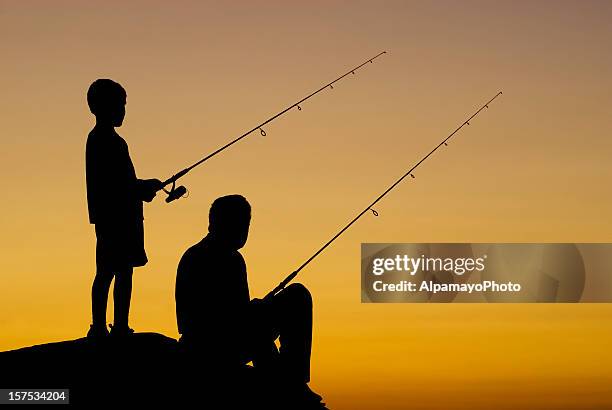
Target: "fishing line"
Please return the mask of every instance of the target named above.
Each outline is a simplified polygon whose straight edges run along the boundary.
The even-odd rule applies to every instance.
[[[426,155],[423,157],[411,168],[381,194],[327,242],[301,265],[284,279],[280,284],[267,294],[264,299],[268,299],[284,289],[288,283],[292,281],[298,274],[305,267],[320,254],[367,212],[371,211],[374,216],[378,216],[378,212],[372,208],[376,204],[408,176],[414,179],[415,177],[413,173],[420,165],[442,146],[447,146],[450,139],[461,129],[466,125],[470,125],[470,121],[480,113],[483,109],[488,108],[490,103],[503,93],[501,91],[488,101],[466,120],[457,128]]]
[[[292,109],[295,108],[302,112],[301,104],[327,88],[334,89],[333,85],[349,75],[353,75],[361,68],[367,64],[371,64],[376,59],[387,52],[382,50],[382,52],[353,68],[334,80],[330,82],[279,112],[253,128],[214,151],[188,167],[162,182],[162,188],[167,194],[166,202],[168,203],[180,198],[187,192],[186,188],[183,186],[176,187],[176,181],[198,166],[246,137],[255,131],[259,131],[264,138],[267,134],[263,127]],[[170,190],[163,189],[172,183]]]

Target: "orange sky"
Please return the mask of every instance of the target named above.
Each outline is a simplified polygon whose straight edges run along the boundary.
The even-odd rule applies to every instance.
[[[126,122],[118,131],[128,142],[139,176],[164,179],[352,66],[385,49],[390,53],[345,81],[267,127],[267,137],[254,135],[183,179],[192,195],[169,206],[160,198],[145,208],[149,265],[136,271],[131,325],[138,331],[155,331],[176,337],[173,294],[176,265],[183,251],[205,234],[208,205],[216,196],[242,192],[254,206],[251,236],[245,250],[253,296],[261,296],[296,267],[382,190],[499,89],[505,94],[437,155],[377,207],[380,218],[366,217],[304,271],[299,279],[311,289],[316,303],[312,384],[333,408],[401,408],[452,409],[507,408],[601,408],[612,406],[611,305],[365,305],[360,303],[360,242],[539,242],[612,242],[611,142],[612,58],[610,51],[612,3],[606,1],[256,2],[109,2],[94,5],[76,1],[30,2],[0,1],[2,152],[3,197],[0,272],[0,350],[84,336],[90,322],[89,293],[94,271],[94,234],[87,222],[84,171],[84,143],[93,121],[85,102],[86,87],[96,78],[109,77],[124,84],[128,94]]]

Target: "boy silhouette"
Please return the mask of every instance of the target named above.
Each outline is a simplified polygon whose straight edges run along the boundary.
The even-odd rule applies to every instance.
[[[216,199],[210,208],[208,234],[198,243],[187,250],[180,261],[177,272],[175,296],[178,329],[181,336],[179,342],[191,358],[205,363],[210,367],[243,366],[252,360],[256,368],[262,369],[276,381],[285,396],[314,408],[324,408],[320,396],[309,389],[312,330],[312,299],[308,290],[301,284],[294,283],[268,300],[250,299],[245,261],[239,251],[246,243],[251,219],[251,207],[245,198],[239,195],[231,195]],[[276,347],[274,341],[280,337],[280,352]]]
[[[91,339],[103,338],[109,334],[106,325],[107,302],[111,281],[115,278],[113,294],[114,306],[114,325],[111,325],[111,336],[125,336],[133,333],[128,324],[132,285],[133,268],[147,264],[147,258],[144,247],[143,208],[142,201],[151,202],[162,184],[158,179],[143,180],[137,179],[125,140],[115,132],[115,127],[121,127],[124,118],[127,94],[121,85],[109,79],[98,79],[91,84],[87,93],[87,101],[91,112],[96,118],[96,123],[88,136],[86,146],[86,175],[89,222],[95,225],[96,239],[96,273],[92,287],[92,323],[87,336]]]

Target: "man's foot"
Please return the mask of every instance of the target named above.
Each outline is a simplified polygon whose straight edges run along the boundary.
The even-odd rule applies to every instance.
[[[131,336],[134,332],[135,331],[127,326],[116,326],[111,324],[110,327],[111,328],[110,332],[110,336],[114,338],[123,338]]]
[[[87,339],[90,340],[102,340],[106,339],[109,335],[109,333],[107,329],[105,324],[101,325],[95,325],[91,324],[90,327],[89,331],[87,333]]]

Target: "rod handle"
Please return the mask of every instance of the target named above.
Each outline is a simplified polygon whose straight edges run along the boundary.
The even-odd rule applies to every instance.
[[[160,190],[167,186],[167,185],[175,183],[178,179],[182,177],[190,171],[190,168],[186,168],[164,181],[162,183]]]
[[[299,271],[296,270],[289,275],[264,297],[264,300],[267,300],[274,296],[285,288],[287,284],[293,280],[297,275]]]

